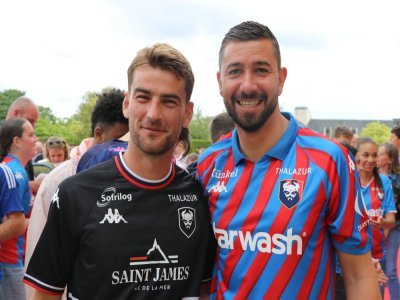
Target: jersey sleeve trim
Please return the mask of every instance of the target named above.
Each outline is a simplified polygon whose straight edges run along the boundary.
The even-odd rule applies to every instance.
[[[16,185],[16,180],[13,173],[12,172],[6,165],[2,164],[0,164],[0,168],[3,170],[5,178],[6,178],[8,188],[10,189],[12,188],[16,188],[17,184]]]
[[[38,290],[47,294],[56,295],[62,295],[64,291],[64,287],[56,287],[45,283],[33,277],[26,273],[22,281],[26,284]]]

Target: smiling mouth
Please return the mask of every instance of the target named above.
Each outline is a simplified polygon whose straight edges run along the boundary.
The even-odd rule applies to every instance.
[[[261,100],[238,100],[237,102],[240,106],[250,108],[255,107],[261,103],[263,101]]]

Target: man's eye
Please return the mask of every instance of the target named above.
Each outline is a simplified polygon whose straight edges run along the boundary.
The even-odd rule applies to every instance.
[[[231,75],[236,75],[241,73],[241,70],[237,69],[233,69],[229,70],[228,74]]]
[[[257,71],[257,73],[265,74],[270,72],[266,69],[264,68],[263,68],[259,68],[255,71]]]
[[[149,97],[146,95],[137,95],[136,98],[140,100],[147,100]]]

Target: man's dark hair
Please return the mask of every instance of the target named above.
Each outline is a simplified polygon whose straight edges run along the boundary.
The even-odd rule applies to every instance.
[[[253,41],[265,39],[270,40],[274,46],[278,69],[279,70],[281,66],[281,60],[280,49],[279,44],[276,38],[270,29],[266,26],[257,22],[251,21],[246,21],[231,28],[225,36],[222,41],[219,53],[219,65],[221,69],[221,65],[223,53],[226,46],[229,42],[240,42]]]
[[[109,127],[113,125],[117,122],[124,124],[128,124],[128,119],[125,118],[122,111],[122,105],[124,98],[124,92],[119,89],[113,89],[109,91],[98,95],[98,99],[94,108],[92,112],[91,121],[91,128],[92,136],[94,133],[94,129],[98,126],[105,128]]]
[[[210,127],[210,131],[212,143],[216,143],[219,140],[221,136],[226,134],[233,130],[235,128],[235,124],[233,120],[229,115],[228,113],[224,112],[223,112],[214,117],[211,122]]]
[[[391,131],[391,133],[395,134],[397,137],[398,138],[400,139],[400,126],[395,126]]]
[[[352,138],[354,135],[350,128],[349,128],[345,126],[337,126],[336,128],[335,126],[333,137],[335,138],[339,138],[337,137],[343,136],[347,138],[352,139]]]

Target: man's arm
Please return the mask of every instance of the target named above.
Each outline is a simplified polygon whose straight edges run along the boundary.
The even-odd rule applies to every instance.
[[[2,242],[8,240],[12,238],[20,235],[24,233],[26,228],[25,223],[25,216],[23,212],[14,212],[9,214],[4,218],[3,223],[0,224],[0,242]]]
[[[51,295],[43,292],[36,290],[35,289],[30,300],[59,300],[61,299],[61,295]]]
[[[341,267],[342,267],[347,299],[351,300],[364,299],[362,300],[375,299],[381,299],[380,289],[378,283],[377,273],[373,265],[371,256],[369,252],[362,255],[351,255],[337,250]]]

